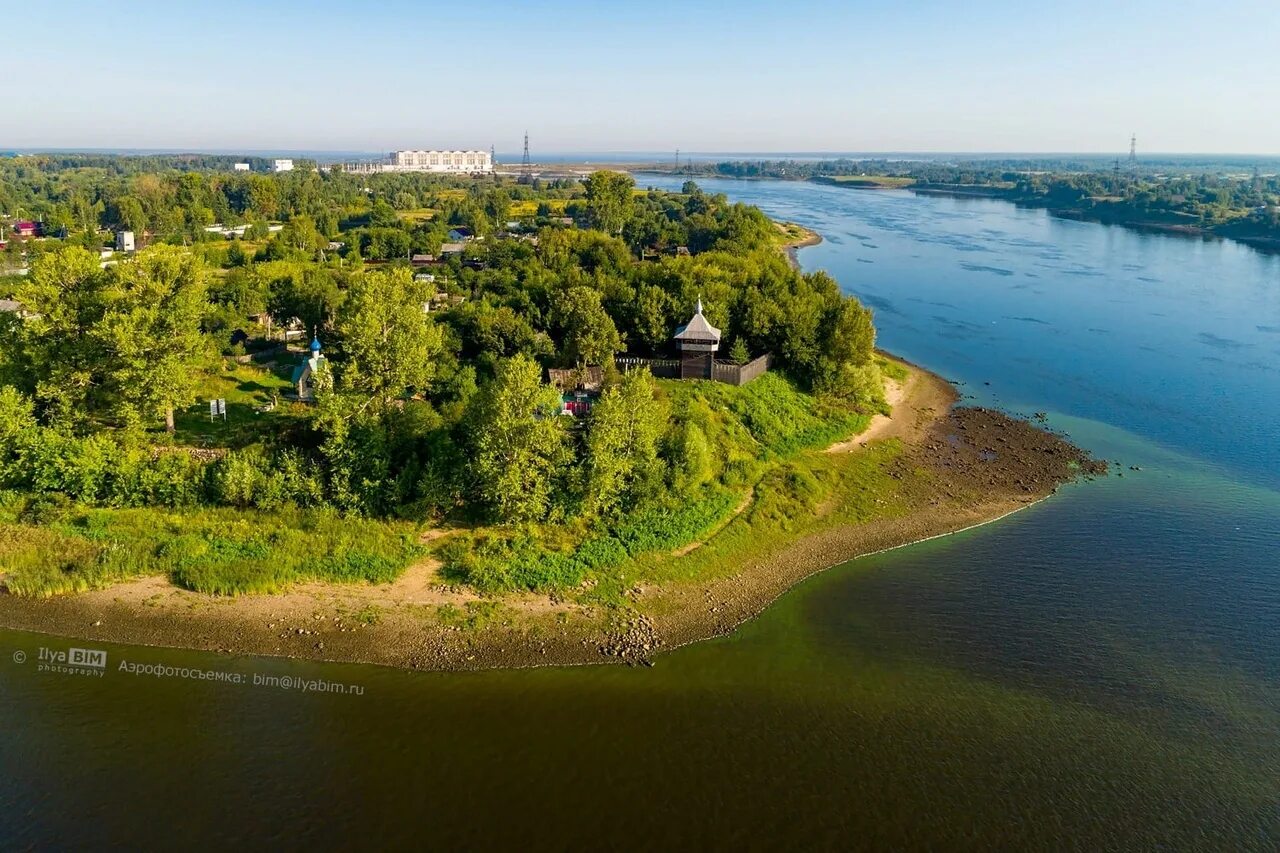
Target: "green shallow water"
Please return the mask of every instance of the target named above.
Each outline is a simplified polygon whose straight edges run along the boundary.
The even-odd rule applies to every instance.
[[[971,310],[978,283],[941,274],[966,251],[956,228],[1006,246],[994,267],[1015,269],[1027,243],[1048,244],[1057,232],[1037,212],[834,190],[830,197],[805,186],[762,184],[736,190],[747,200],[803,211],[887,245],[907,218],[875,205],[916,204],[907,254],[922,268],[881,312],[883,343],[963,381],[984,402],[1049,412],[1050,422],[1103,457],[1121,460],[1124,476],[1080,484],[999,523],[846,564],[810,579],[730,636],[661,655],[653,668],[589,667],[448,675],[109,645],[102,678],[37,671],[38,650],[77,644],[14,632],[0,632],[0,837],[7,847],[285,847],[592,849],[604,848],[1275,849],[1280,825],[1280,479],[1271,468],[1274,445],[1228,446],[1210,429],[1198,441],[1152,417],[1134,378],[1156,370],[1199,383],[1198,367],[1178,374],[1176,361],[1105,373],[1053,359],[1051,370],[1075,377],[1067,386],[1027,378],[1037,351],[1021,339],[947,339],[946,347],[1006,347],[1003,373],[980,352],[968,368],[929,362],[928,317],[910,309],[912,292]],[[133,675],[116,668],[122,660],[334,681],[362,687],[355,696]],[[1081,254],[1123,280],[1126,265],[1153,264],[1150,240],[1075,223],[1061,247],[1067,257],[1095,232],[1104,247]],[[1026,300],[1082,346],[1094,336],[1002,273],[988,272],[981,300],[1004,300],[992,315],[1030,315]],[[1197,399],[1234,399],[1232,382],[1280,383],[1265,372],[1222,378]],[[1275,435],[1268,399],[1255,407],[1248,435]],[[1171,277],[1159,294],[1163,313],[1194,285]],[[1269,276],[1268,262],[1230,255],[1223,268]],[[1205,248],[1165,238],[1164,253],[1184,253],[1191,269]],[[1271,326],[1265,302],[1237,318],[1241,325]],[[842,272],[845,283],[874,291],[890,284]],[[1092,386],[1106,388],[1106,408],[1079,404]],[[1190,407],[1168,417],[1200,418]]]

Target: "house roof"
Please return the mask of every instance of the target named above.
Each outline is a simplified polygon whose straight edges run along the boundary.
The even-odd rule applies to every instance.
[[[441,254],[462,253],[465,249],[465,244],[458,242],[450,242],[442,244],[441,249]]]
[[[687,324],[677,329],[674,340],[692,340],[699,341],[708,339],[719,341],[721,334],[720,330],[710,325],[702,312],[702,305],[699,298],[695,314]]]
[[[583,368],[551,368],[547,370],[548,380],[551,385],[561,390],[572,390],[578,387],[597,391],[602,387],[604,376],[603,368],[598,365],[589,365]]]

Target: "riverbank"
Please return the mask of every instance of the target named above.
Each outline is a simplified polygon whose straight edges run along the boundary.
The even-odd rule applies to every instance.
[[[965,529],[1031,505],[1082,472],[1101,471],[1086,455],[1056,436],[994,411],[953,407],[957,392],[939,376],[912,367],[889,418],[871,424],[874,432],[817,452],[824,476],[845,476],[855,485],[857,472],[871,471],[890,487],[871,509],[848,510],[834,499],[816,507],[786,533],[764,537],[752,534],[765,524],[768,508],[748,499],[727,524],[689,553],[649,557],[666,565],[672,580],[629,591],[627,609],[608,609],[532,594],[489,600],[443,581],[433,558],[418,562],[391,584],[299,584],[284,594],[227,598],[181,590],[162,577],[149,577],[82,594],[43,599],[0,595],[0,626],[105,642],[194,648],[233,654],[271,655],[441,670],[598,663],[607,660],[650,661],[656,652],[725,633],[760,612],[785,591],[809,575],[858,556]]]
[[[1143,233],[1170,235],[1205,240],[1229,240],[1246,245],[1263,252],[1280,253],[1280,238],[1238,232],[1235,221],[1207,227],[1192,222],[1164,221],[1133,217],[1124,208],[1114,209],[1096,206],[1088,208],[1056,207],[1046,199],[1015,194],[1013,187],[978,185],[930,185],[918,184],[905,187],[915,194],[959,198],[987,198],[1006,202],[1020,207],[1047,210],[1050,215],[1058,218],[1116,226]]]
[[[820,244],[824,238],[815,231],[797,223],[774,221],[774,225],[778,232],[778,246],[784,254],[792,268],[798,271],[801,269],[797,253],[799,249]]]

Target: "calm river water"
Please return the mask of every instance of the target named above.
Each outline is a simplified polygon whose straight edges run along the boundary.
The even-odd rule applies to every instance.
[[[1078,486],[996,525],[848,564],[809,580],[732,636],[661,656],[652,670],[603,667],[452,675],[113,646],[103,678],[36,672],[39,648],[69,645],[30,634],[0,631],[0,838],[5,846],[261,846],[594,848],[819,847],[1275,849],[1280,840],[1280,260],[1237,245],[1151,235],[1068,221],[994,202],[857,191],[799,183],[706,181],[702,185],[818,229],[827,241],[800,254],[806,269],[826,269],[876,310],[882,346],[953,378],[978,401],[1048,416],[1087,448],[1122,463],[1123,476]],[[326,679],[363,686],[363,695],[306,694],[265,687],[133,676],[115,669],[121,660]]]

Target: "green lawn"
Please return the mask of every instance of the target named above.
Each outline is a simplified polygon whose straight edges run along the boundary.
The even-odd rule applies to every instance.
[[[305,416],[308,410],[307,405],[285,400],[285,394],[293,391],[291,380],[293,367],[302,359],[301,353],[281,353],[275,362],[265,365],[237,363],[229,358],[223,359],[221,372],[210,377],[200,385],[200,402],[177,413],[175,419],[177,429],[174,440],[178,445],[199,447],[242,447],[259,441],[267,434],[284,426],[286,420]],[[226,418],[210,419],[209,400],[226,399]],[[274,395],[277,407],[271,412],[258,411],[271,403]]]
[[[420,224],[432,220],[438,212],[435,208],[418,208],[415,209],[399,211],[397,214],[400,219],[411,224]]]

